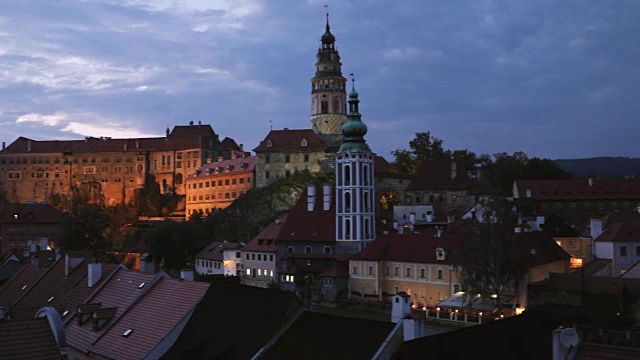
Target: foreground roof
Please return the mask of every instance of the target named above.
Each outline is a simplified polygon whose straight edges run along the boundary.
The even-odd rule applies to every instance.
[[[455,233],[444,233],[439,237],[435,237],[435,233],[415,233],[411,234],[381,234],[377,235],[377,239],[360,252],[352,257],[353,260],[401,261],[404,262],[458,264],[462,261],[460,246],[459,234]],[[436,248],[444,248],[446,255],[445,260],[436,260]]]
[[[24,360],[39,359],[46,360],[63,359],[59,350],[50,326],[47,317],[40,318],[18,321],[0,322],[0,359],[13,360]]]
[[[394,328],[395,323],[346,317],[325,314],[321,313],[305,311],[278,339],[273,346],[269,348],[262,359],[319,359],[370,359],[377,351]],[[421,353],[423,359],[426,353]]]
[[[7,308],[11,307],[14,303],[30,289],[45,272],[43,269],[39,269],[29,265],[23,265],[21,269],[16,273],[0,288],[0,306]]]
[[[181,321],[190,317],[192,312],[200,301],[209,287],[209,283],[161,278],[149,287],[146,293],[94,342],[89,351],[111,358],[127,360],[128,359],[159,358],[167,349],[158,349],[159,353],[151,353],[178,325]]]
[[[163,358],[172,360],[249,359],[268,343],[281,328],[300,311],[301,307],[295,295],[291,292],[240,285],[235,278],[214,279],[203,299],[172,348]]]

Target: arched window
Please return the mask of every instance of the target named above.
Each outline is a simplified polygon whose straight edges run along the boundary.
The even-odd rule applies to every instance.
[[[351,221],[348,219],[346,219],[345,222],[345,239],[351,239]]]
[[[363,194],[363,208],[365,212],[368,212],[369,210],[369,196],[368,192],[365,191]]]
[[[324,248],[324,253],[327,254],[331,254],[332,251],[331,248],[332,247],[326,246]]]
[[[364,165],[363,170],[363,177],[364,185],[369,185],[369,167],[366,165]]]
[[[303,138],[301,141],[301,145],[302,147],[306,147],[308,143],[307,144],[307,140]]]
[[[350,179],[351,175],[350,171],[350,167],[349,165],[345,165],[344,168],[344,177],[345,185],[350,185]]]
[[[350,211],[351,209],[351,196],[349,192],[345,192],[344,197],[344,207],[345,211]]]
[[[311,254],[312,252],[312,248],[310,246],[306,246],[305,249],[305,253],[307,254]]]
[[[294,251],[293,247],[292,246],[288,246],[290,247],[287,247],[287,253],[293,253]]]

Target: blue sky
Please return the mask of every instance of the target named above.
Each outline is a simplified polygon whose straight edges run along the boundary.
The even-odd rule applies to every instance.
[[[366,137],[373,150],[391,160],[390,151],[407,147],[415,132],[429,131],[451,149],[466,148],[479,153],[525,151],[528,155],[553,158],[574,158],[598,156],[640,156],[640,0],[603,0],[356,0],[67,0],[63,1],[3,0],[0,17],[0,140],[9,143],[21,135],[35,139],[74,139],[89,136],[131,137],[164,135],[164,128],[195,121],[211,124],[219,135],[232,137],[252,150],[269,131],[270,121],[274,128],[309,128],[310,86],[319,39],[324,30],[324,4],[328,2],[332,27],[343,62],[343,73],[355,73],[363,117],[370,130]]]

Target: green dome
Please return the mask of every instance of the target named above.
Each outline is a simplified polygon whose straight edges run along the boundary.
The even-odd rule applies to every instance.
[[[342,127],[342,132],[345,138],[345,139],[354,138],[362,138],[367,132],[367,126],[363,122],[359,120],[349,119]]]
[[[355,87],[354,89],[353,87],[349,95],[350,99],[356,99],[358,98],[358,94],[356,90],[355,91]]]

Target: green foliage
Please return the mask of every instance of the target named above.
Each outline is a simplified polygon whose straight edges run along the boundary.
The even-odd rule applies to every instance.
[[[493,294],[504,294],[506,288],[510,288],[522,277],[526,270],[516,257],[514,247],[514,228],[517,223],[517,216],[511,212],[511,208],[505,200],[486,207],[484,223],[471,220],[463,222],[460,234],[463,270],[461,274],[462,288],[470,295],[480,294],[487,298]]]
[[[205,239],[204,235],[203,228],[200,224],[188,222],[178,222],[167,220],[154,230],[147,239],[146,244],[154,258],[159,260],[165,269],[179,270],[185,267],[192,260],[192,256],[196,254],[199,249],[207,245],[209,241]]]

